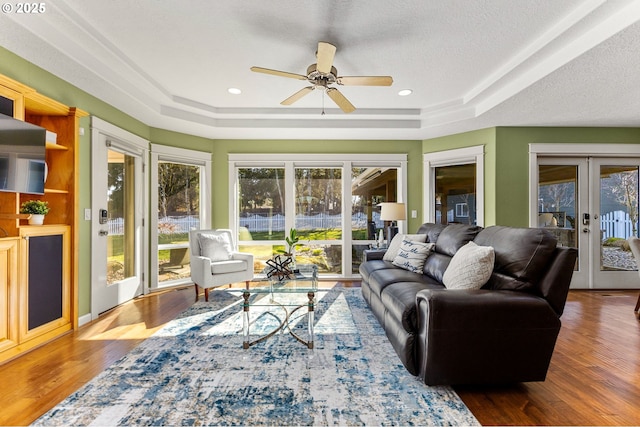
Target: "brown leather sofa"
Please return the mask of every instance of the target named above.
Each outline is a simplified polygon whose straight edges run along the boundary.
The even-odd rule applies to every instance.
[[[435,250],[426,260],[422,274],[396,267],[392,262],[383,260],[382,251],[369,254],[359,268],[362,278],[362,294],[380,323],[406,369],[429,385],[456,384],[494,384],[545,380],[546,375],[561,324],[560,320],[565,304],[577,254],[575,248],[557,247],[556,239],[543,229],[494,226],[484,228],[459,224],[443,225],[423,224],[417,232],[427,235],[426,242],[435,242]],[[443,284],[443,275],[454,253],[470,241],[482,246],[492,246],[495,252],[494,268],[489,280],[480,290],[447,289]]]

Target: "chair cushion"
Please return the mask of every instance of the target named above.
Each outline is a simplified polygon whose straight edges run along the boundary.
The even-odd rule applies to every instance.
[[[212,262],[211,267],[212,274],[221,274],[237,272],[246,271],[248,268],[246,260],[232,259],[229,260]]]
[[[231,259],[232,251],[232,245],[226,232],[219,232],[211,231],[213,232],[202,233],[198,234],[198,238],[201,256],[208,258],[213,262],[218,261],[222,261]]]
[[[447,289],[480,289],[489,279],[493,271],[495,257],[495,253],[493,247],[485,246],[478,246],[473,242],[469,242],[457,251],[451,260],[443,276],[443,282]]]

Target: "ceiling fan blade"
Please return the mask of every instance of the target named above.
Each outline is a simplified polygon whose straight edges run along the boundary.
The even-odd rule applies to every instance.
[[[281,105],[290,105],[297,101],[301,98],[309,93],[315,89],[315,87],[313,86],[309,86],[304,88],[293,94],[293,95],[281,102]]]
[[[251,67],[251,71],[261,73],[296,79],[301,80],[306,80],[307,78],[306,76],[294,73],[287,72],[259,67]]]
[[[336,51],[336,47],[330,43],[324,42],[318,42],[317,59],[317,71],[324,74],[330,73]]]
[[[339,85],[352,85],[375,86],[391,86],[393,82],[392,76],[344,76],[336,78]]]
[[[327,95],[340,107],[343,112],[348,113],[352,112],[356,109],[340,91],[334,88],[328,88],[326,91]]]

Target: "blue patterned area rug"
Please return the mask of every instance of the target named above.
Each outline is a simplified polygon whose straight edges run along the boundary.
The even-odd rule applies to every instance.
[[[376,320],[364,301],[359,288],[332,288],[318,293],[315,317],[315,348],[311,351],[298,342],[287,332],[280,333],[247,349],[242,349],[242,297],[237,290],[217,290],[211,293],[209,302],[198,302],[79,390],[36,421],[33,425],[92,425],[101,426],[124,425],[462,425],[480,425],[454,391],[448,387],[428,387],[405,370]],[[275,324],[275,317],[255,306],[252,310],[252,333],[263,333]],[[306,332],[306,316],[299,316],[291,326],[302,336]]]

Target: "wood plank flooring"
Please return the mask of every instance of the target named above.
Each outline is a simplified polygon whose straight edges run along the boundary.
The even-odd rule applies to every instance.
[[[563,325],[546,382],[499,387],[454,387],[461,398],[483,425],[640,425],[640,321],[633,311],[639,291],[571,291],[562,320]],[[91,323],[52,342],[0,366],[0,425],[28,425],[145,339],[194,302],[194,290],[190,287],[145,296],[118,307]]]

